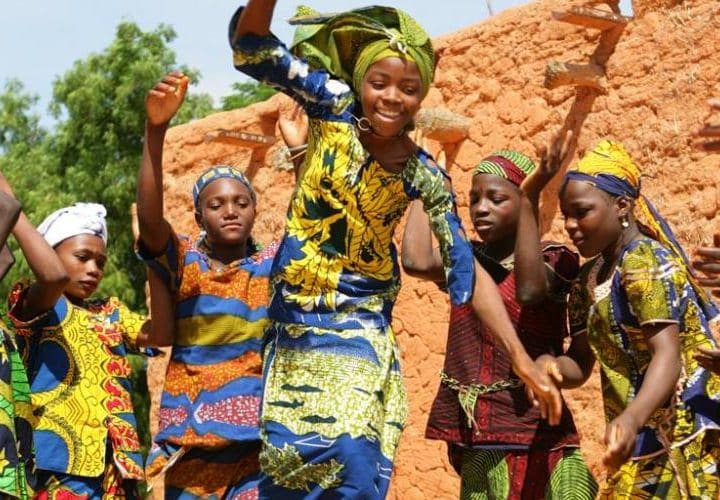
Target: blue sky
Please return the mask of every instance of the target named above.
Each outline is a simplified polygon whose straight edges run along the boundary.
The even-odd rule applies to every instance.
[[[52,81],[71,67],[73,62],[106,47],[113,38],[116,25],[123,20],[135,21],[142,29],[150,30],[162,23],[171,25],[179,35],[172,44],[179,62],[201,70],[201,81],[196,90],[209,93],[216,99],[229,93],[231,84],[239,79],[239,75],[232,67],[226,40],[227,21],[239,3],[226,0],[98,0],[3,0],[0,22],[0,86],[9,78],[20,79],[30,92],[41,95],[40,111],[44,112],[51,93]],[[485,0],[395,0],[387,3],[408,11],[434,36],[446,34],[483,20],[489,15]],[[379,3],[384,0],[278,0],[273,30],[282,40],[290,40],[292,30],[285,22],[298,4],[305,3],[321,11],[333,11]],[[526,0],[491,0],[495,12],[524,4]]]

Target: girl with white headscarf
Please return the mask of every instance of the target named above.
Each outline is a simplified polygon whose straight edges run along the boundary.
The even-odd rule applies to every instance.
[[[117,297],[91,298],[101,281],[106,260],[107,229],[104,206],[93,203],[78,203],[56,211],[46,218],[35,231],[28,223],[21,231],[27,241],[34,237],[33,246],[25,245],[15,230],[37,282],[20,282],[11,291],[9,315],[17,331],[18,344],[24,359],[30,383],[30,400],[34,416],[33,429],[38,493],[50,499],[72,497],[95,499],[106,498],[137,498],[137,482],[144,479],[142,458],[131,396],[131,369],[126,355],[148,344],[147,324],[142,316],[130,311]],[[49,287],[47,274],[52,271],[58,274]]]

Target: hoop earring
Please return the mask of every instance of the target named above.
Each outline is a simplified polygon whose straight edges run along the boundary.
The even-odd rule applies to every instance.
[[[370,120],[366,117],[362,117],[360,118],[355,118],[356,120],[356,125],[359,130],[363,132],[371,132],[372,130],[372,124]]]

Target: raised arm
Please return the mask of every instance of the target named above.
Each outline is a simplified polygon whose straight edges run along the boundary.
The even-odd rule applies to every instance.
[[[160,254],[167,244],[170,234],[170,227],[163,217],[163,185],[162,162],[164,138],[170,121],[177,112],[184,99],[188,83],[187,77],[180,72],[172,72],[167,75],[149,91],[146,100],[146,111],[147,115],[144,146],[140,170],[138,177],[137,204],[140,240],[151,254]]]
[[[522,304],[536,304],[545,299],[552,285],[553,271],[545,264],[542,251],[539,218],[539,201],[542,190],[558,171],[568,155],[570,135],[560,133],[554,138],[549,148],[543,151],[540,164],[530,176],[520,186],[521,200],[514,254],[514,267],[516,283],[516,298]]]
[[[29,288],[19,309],[14,313],[22,320],[31,319],[52,308],[63,293],[69,279],[62,262],[54,250],[30,222],[21,210],[12,232],[16,239],[35,278],[35,282]],[[5,177],[0,174],[0,190],[14,198],[14,194]]]
[[[253,34],[263,36],[270,34],[270,25],[272,18],[276,0],[249,0],[238,20],[235,29],[235,36],[233,42],[239,37],[248,34]]]

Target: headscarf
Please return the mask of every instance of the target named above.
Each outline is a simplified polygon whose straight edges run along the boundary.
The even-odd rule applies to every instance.
[[[99,236],[106,245],[108,237],[106,219],[106,210],[103,205],[95,203],[75,203],[74,205],[57,210],[45,218],[37,229],[52,248],[66,239],[83,234]]]
[[[290,24],[298,25],[291,48],[295,55],[306,59],[312,69],[324,69],[337,78],[352,84],[356,95],[360,92],[362,80],[371,65],[384,58],[393,56],[416,62],[421,77],[423,98],[427,93],[433,79],[435,67],[434,51],[429,35],[411,16],[401,10],[389,7],[375,6],[358,9],[336,14],[320,14],[308,7],[300,6],[295,17],[289,20]]]
[[[519,187],[525,178],[536,169],[536,166],[530,158],[520,152],[509,150],[500,150],[483,159],[474,169],[473,175],[483,174],[482,173],[495,175],[509,181]]]
[[[621,143],[603,139],[595,148],[588,153],[579,161],[575,170],[566,173],[563,187],[571,180],[578,180],[588,182],[613,196],[625,196],[635,200],[636,217],[642,232],[656,240],[669,249],[684,263],[689,280],[704,305],[710,305],[707,295],[694,277],[687,256],[675,237],[671,228],[647,198],[641,194],[641,172]]]
[[[194,184],[192,193],[195,211],[198,212],[200,208],[199,204],[201,192],[211,183],[216,180],[222,178],[230,178],[240,181],[249,190],[252,201],[256,204],[256,194],[248,178],[241,172],[233,167],[220,165],[210,168],[200,175]]]

